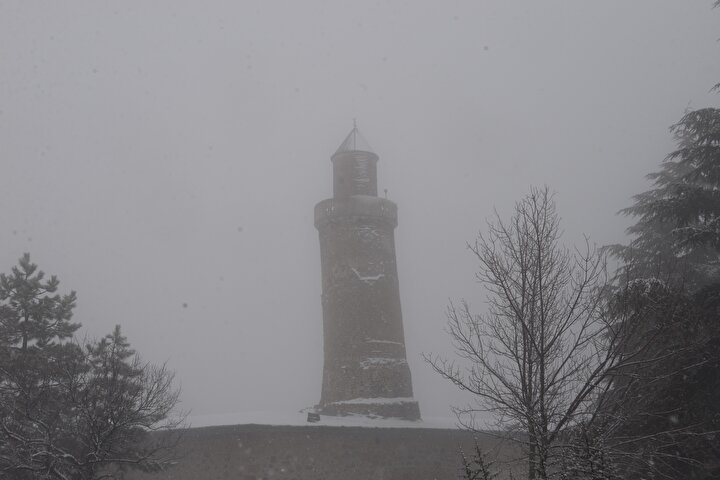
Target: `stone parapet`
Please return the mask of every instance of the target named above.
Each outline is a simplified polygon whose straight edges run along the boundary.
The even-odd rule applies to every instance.
[[[347,197],[326,199],[315,205],[314,215],[316,228],[320,229],[328,223],[368,221],[385,224],[394,229],[397,225],[397,207],[395,203],[389,200],[369,195],[354,195]]]

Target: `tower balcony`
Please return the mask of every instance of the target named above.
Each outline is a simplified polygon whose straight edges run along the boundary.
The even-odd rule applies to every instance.
[[[314,215],[316,228],[320,229],[329,223],[341,222],[366,221],[383,224],[392,228],[397,227],[397,206],[394,202],[380,197],[365,195],[354,195],[349,197],[327,199],[320,202],[315,206]]]

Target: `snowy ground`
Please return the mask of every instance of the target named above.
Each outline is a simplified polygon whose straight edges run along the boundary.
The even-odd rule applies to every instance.
[[[373,419],[361,416],[351,416],[341,417],[321,416],[321,421],[313,423],[307,422],[307,412],[244,412],[243,413],[192,415],[187,419],[191,427],[197,427],[250,424],[272,425],[307,426],[336,426],[382,428],[421,428],[454,429],[458,428],[456,418],[432,417],[424,418],[420,421],[409,421],[398,419]]]

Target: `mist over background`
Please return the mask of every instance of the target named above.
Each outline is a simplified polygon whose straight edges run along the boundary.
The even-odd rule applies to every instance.
[[[400,206],[396,242],[406,345],[415,393],[423,416],[450,416],[449,406],[469,400],[433,373],[420,357],[421,352],[451,353],[443,314],[449,299],[465,298],[480,311],[484,295],[472,277],[477,266],[465,248],[496,209],[503,215],[533,185],[547,184],[555,191],[567,242],[580,242],[583,232],[599,245],[623,241],[628,220],[615,214],[649,186],[645,178],[675,146],[668,129],[689,108],[718,105],[718,96],[708,92],[720,79],[718,58],[719,16],[710,1],[393,1],[361,2],[312,0],[303,2],[236,1],[58,2],[0,1],[0,271],[7,272],[26,250],[46,273],[59,275],[62,291],[78,291],[76,316],[88,337],[101,337],[119,323],[134,347],[150,362],[168,361],[183,386],[182,406],[197,415],[257,411],[296,411],[319,401],[322,370],[322,323],[319,245],[313,222],[313,205],[332,195],[330,157],[352,127],[353,117],[378,156],[378,189]]]

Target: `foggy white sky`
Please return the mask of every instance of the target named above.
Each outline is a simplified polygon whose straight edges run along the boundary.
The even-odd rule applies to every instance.
[[[443,314],[448,299],[464,297],[481,310],[484,296],[472,279],[475,266],[465,247],[495,208],[506,213],[531,185],[547,184],[555,190],[568,242],[578,240],[584,231],[599,245],[622,240],[627,221],[614,214],[648,186],[644,179],[674,146],[667,129],[689,108],[718,105],[718,97],[707,92],[720,78],[718,59],[719,14],[710,0],[518,1],[385,1],[41,2],[4,0],[0,4],[0,271],[7,271],[26,250],[45,272],[59,275],[62,288],[78,290],[76,317],[90,336],[104,336],[117,322],[146,360],[170,362],[183,386],[183,406],[197,414],[262,410],[295,411],[319,401],[322,365],[319,245],[312,215],[314,203],[331,196],[330,156],[358,118],[360,129],[379,155],[379,189],[400,205],[396,241],[407,348],[416,397],[425,416],[448,416],[448,405],[465,402],[464,397],[430,371],[420,358],[420,352],[449,352]]]

